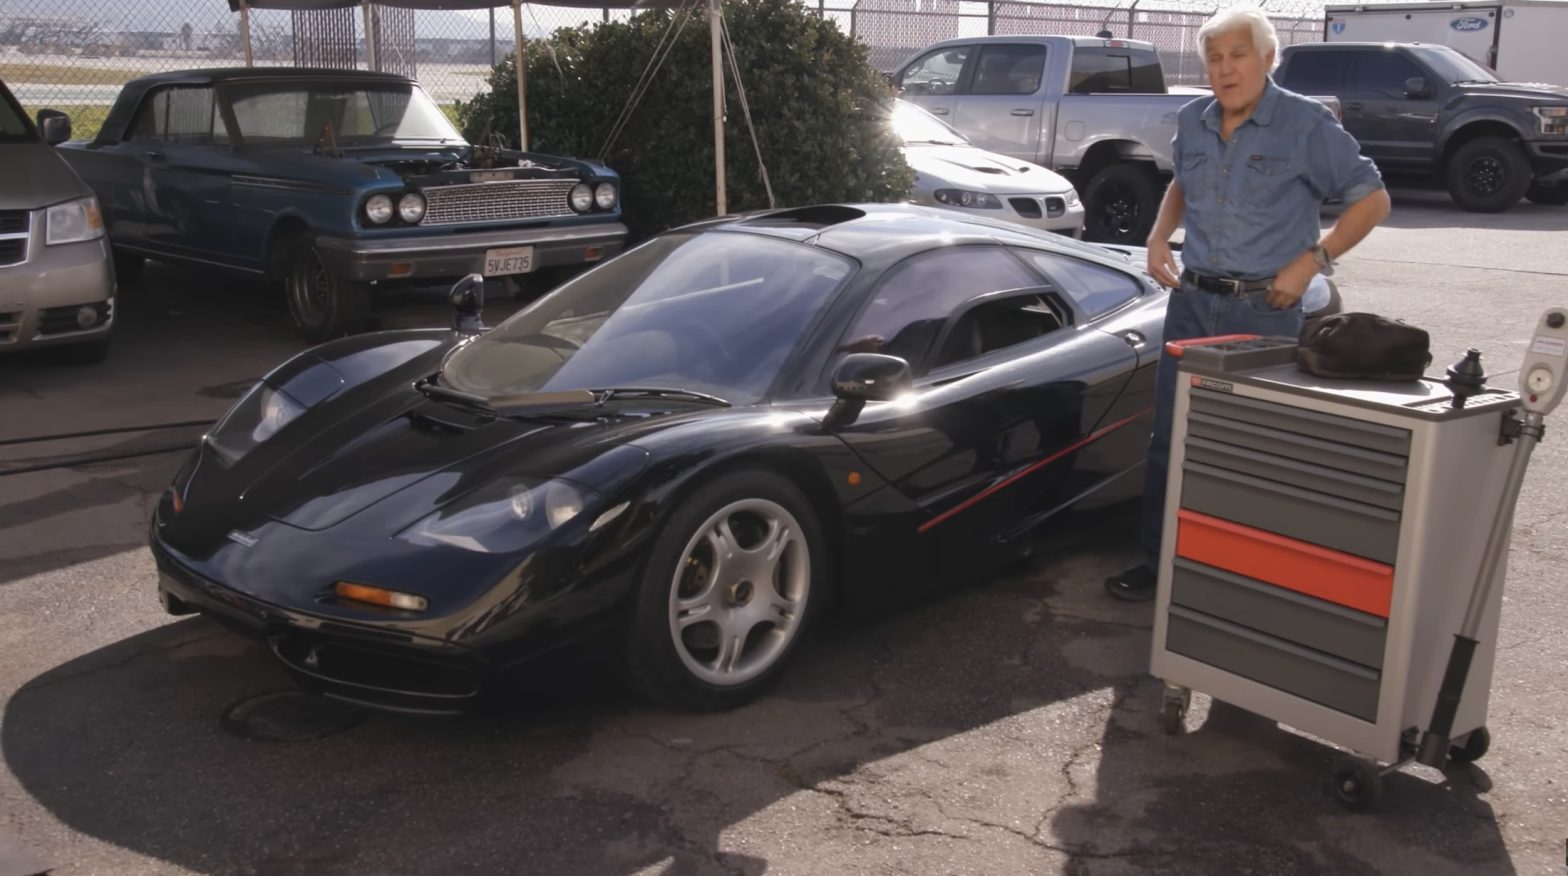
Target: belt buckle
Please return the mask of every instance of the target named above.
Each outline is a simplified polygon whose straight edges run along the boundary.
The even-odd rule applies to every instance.
[[[1226,294],[1234,297],[1239,295],[1243,292],[1244,285],[1243,281],[1235,278],[1218,278],[1224,285],[1227,290]]]

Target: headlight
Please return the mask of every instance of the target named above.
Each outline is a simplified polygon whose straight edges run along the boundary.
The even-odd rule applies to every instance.
[[[387,195],[377,194],[368,199],[365,205],[365,214],[373,224],[386,224],[393,216],[393,202]]]
[[[610,210],[616,205],[617,199],[616,191],[613,184],[607,182],[601,183],[595,188],[594,197],[596,205],[603,210]]]
[[[1538,118],[1538,122],[1541,132],[1545,134],[1568,134],[1568,107],[1560,106],[1540,106],[1532,108]]]
[[[401,539],[417,545],[446,545],[484,553],[504,553],[522,550],[581,515],[591,494],[585,489],[560,479],[540,483],[517,482],[484,488],[421,520],[400,534]]]
[[[586,184],[579,183],[571,189],[569,200],[573,210],[580,213],[587,213],[593,205],[594,195],[593,190]]]
[[[46,245],[64,244],[98,239],[104,236],[103,221],[96,198],[90,196],[48,208],[46,215]]]
[[[934,196],[938,202],[947,205],[978,209],[1000,209],[1002,205],[996,197],[988,193],[951,189],[937,189]]]
[[[1066,205],[1070,207],[1075,206],[1079,203],[1079,195],[1075,189],[1070,189],[1065,192],[1064,197]]]
[[[273,437],[277,432],[304,412],[305,406],[282,391],[264,383],[259,383],[230,410],[207,437],[207,443],[226,463],[231,465],[255,447]]]
[[[416,192],[410,192],[402,197],[398,204],[398,213],[403,221],[410,224],[416,224],[420,222],[426,213],[426,202],[424,197]]]

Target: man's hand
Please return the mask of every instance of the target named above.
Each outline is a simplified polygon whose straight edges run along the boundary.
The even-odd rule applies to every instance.
[[[1317,263],[1309,251],[1294,260],[1278,273],[1268,291],[1267,300],[1269,304],[1277,309],[1286,309],[1297,303],[1304,294],[1317,270]]]
[[[1156,239],[1149,242],[1147,257],[1147,270],[1159,283],[1169,288],[1176,288],[1181,284],[1173,254],[1168,241]]]

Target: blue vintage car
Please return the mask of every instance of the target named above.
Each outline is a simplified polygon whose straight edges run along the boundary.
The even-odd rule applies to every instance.
[[[387,285],[446,281],[475,272],[494,278],[606,259],[623,249],[627,231],[620,219],[619,178],[611,169],[591,162],[467,143],[417,83],[403,76],[347,70],[239,68],[169,72],[133,80],[124,87],[95,140],[64,144],[60,152],[97,193],[122,279],[135,277],[145,258],[194,262],[283,279],[290,309],[306,339],[317,341],[358,330],[369,320],[373,290]]]

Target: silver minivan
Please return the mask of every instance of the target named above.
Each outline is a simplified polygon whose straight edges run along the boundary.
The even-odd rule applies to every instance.
[[[36,127],[6,87],[0,81],[0,352],[55,346],[70,360],[100,362],[107,354],[113,326],[116,282],[111,252],[97,198],[53,147],[70,138],[70,117],[50,110],[41,111]]]

